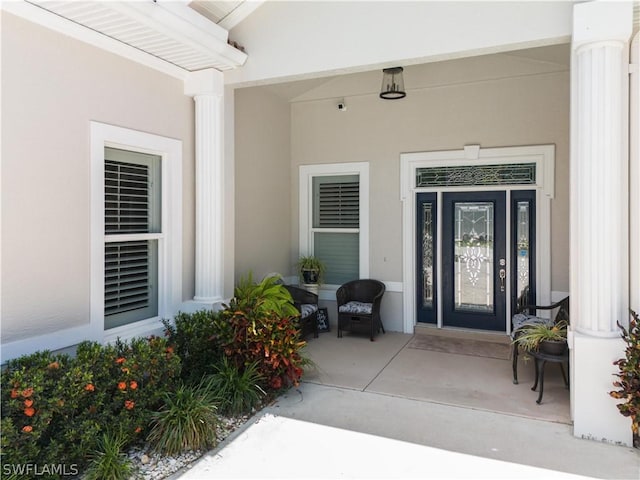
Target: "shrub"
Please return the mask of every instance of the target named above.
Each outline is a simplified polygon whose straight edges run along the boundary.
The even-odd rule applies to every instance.
[[[123,451],[124,448],[127,443],[127,436],[120,432],[115,433],[105,432],[98,438],[97,447],[90,455],[90,462],[83,478],[86,480],[125,480],[129,479],[133,472],[133,467],[131,461]]]
[[[277,390],[290,384],[298,385],[303,372],[302,367],[306,361],[300,353],[306,342],[300,339],[300,333],[295,317],[299,315],[292,302],[290,294],[282,285],[278,284],[276,277],[268,277],[259,283],[253,283],[250,276],[240,281],[228,306],[223,310],[218,328],[225,353],[241,371],[253,363],[257,363],[257,370],[265,380],[267,388]]]
[[[2,464],[64,464],[82,469],[87,463],[87,453],[97,448],[97,440],[107,426],[120,429],[130,442],[142,437],[149,424],[151,412],[161,406],[164,393],[173,389],[180,370],[180,362],[164,339],[159,338],[135,339],[129,343],[118,342],[114,345],[103,346],[94,342],[83,342],[78,346],[76,357],[39,352],[9,362],[1,375],[2,417]]]
[[[628,331],[622,325],[618,324],[622,331],[622,337],[627,345],[625,350],[626,356],[613,362],[619,367],[620,372],[616,375],[619,379],[612,384],[619,389],[609,392],[611,396],[617,399],[624,399],[626,402],[616,405],[622,415],[626,417],[630,417],[632,423],[631,427],[634,439],[634,445],[640,448],[640,318],[636,312],[631,311],[631,317]]]
[[[207,381],[211,389],[216,395],[218,408],[221,413],[228,414],[237,415],[250,412],[253,407],[257,407],[266,393],[259,385],[263,377],[259,374],[257,362],[250,363],[242,371],[233,363],[224,356],[222,360],[218,365],[215,373],[207,377]]]
[[[179,356],[182,362],[181,378],[188,383],[197,383],[205,375],[212,372],[214,368],[214,362],[220,357],[222,352],[217,341],[216,324],[220,316],[218,312],[203,310],[193,313],[177,313],[173,323],[168,320],[163,320],[169,344],[175,349],[175,353]]]
[[[175,392],[165,394],[164,405],[159,411],[153,414],[152,429],[147,439],[155,449],[163,453],[172,455],[190,449],[194,450],[216,446],[216,431],[217,419],[215,403],[216,399],[208,385],[202,383],[196,386],[190,385],[180,385]]]

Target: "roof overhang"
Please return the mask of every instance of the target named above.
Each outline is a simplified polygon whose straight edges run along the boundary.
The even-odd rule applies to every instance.
[[[2,9],[47,27],[182,79],[190,72],[213,68],[222,72],[242,66],[248,57],[245,53],[228,44],[228,31],[203,16],[188,6],[186,2],[172,1],[113,2],[71,1],[32,1],[2,2]]]

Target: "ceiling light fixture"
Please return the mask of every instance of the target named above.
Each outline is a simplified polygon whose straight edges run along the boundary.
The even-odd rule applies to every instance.
[[[406,93],[404,88],[403,71],[402,67],[383,68],[383,77],[381,89],[379,96],[383,99],[400,99],[405,97]]]

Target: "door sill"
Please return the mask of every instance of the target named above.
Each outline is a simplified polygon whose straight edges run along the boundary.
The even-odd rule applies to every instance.
[[[430,325],[416,324],[414,327],[414,335],[428,335],[443,336],[455,338],[462,338],[485,341],[499,343],[511,343],[511,337],[505,332],[499,332],[484,330],[469,329],[453,327],[445,327],[439,328],[434,325]]]

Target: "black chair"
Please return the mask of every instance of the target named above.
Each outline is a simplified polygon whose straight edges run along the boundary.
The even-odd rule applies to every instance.
[[[368,328],[370,335],[370,340],[373,341],[376,334],[382,329],[383,334],[385,331],[380,316],[380,307],[382,298],[385,291],[385,285],[381,281],[370,279],[362,279],[348,282],[344,284],[337,290],[336,295],[338,311],[338,338],[342,338],[342,330],[352,331],[361,328]]]
[[[512,339],[513,377],[513,383],[518,385],[517,370],[517,366],[519,347],[517,340],[518,336],[526,326],[540,324],[550,325],[551,326],[564,320],[569,325],[569,296],[563,299],[550,305],[545,306],[531,305],[526,304],[528,296],[526,291],[518,302],[518,306],[516,314],[512,318],[512,331],[511,335]],[[537,310],[547,310],[551,311],[551,318],[546,318],[534,316]]]
[[[300,313],[299,322],[301,333],[301,338],[305,338],[308,334],[313,332],[314,338],[318,338],[318,322],[317,318],[318,310],[318,295],[298,287],[290,285],[283,285],[289,292],[293,299],[294,305]]]

